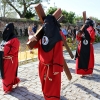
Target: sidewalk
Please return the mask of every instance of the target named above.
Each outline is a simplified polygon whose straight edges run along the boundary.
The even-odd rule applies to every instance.
[[[93,76],[89,76],[87,77],[81,78],[77,75],[76,75],[74,71],[75,69],[75,61],[72,59],[70,57],[66,52],[64,52],[64,56],[66,60],[72,74],[73,78],[70,82],[69,82],[64,72],[62,74],[62,85],[61,96],[61,100],[100,100],[100,43],[94,45],[95,51],[95,66]],[[14,89],[11,93],[7,95],[3,95],[2,88],[1,78],[0,81],[0,100],[44,100],[41,90],[41,86],[38,74],[38,61],[35,62],[31,63],[25,65],[19,66],[18,75],[21,80],[21,83],[20,83],[18,88]],[[75,52],[76,51],[73,51],[73,55]]]

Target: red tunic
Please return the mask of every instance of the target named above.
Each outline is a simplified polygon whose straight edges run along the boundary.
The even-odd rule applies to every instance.
[[[88,66],[88,70],[80,69],[78,67],[78,61],[79,61],[77,57],[76,59],[76,71],[75,69],[76,74],[86,75],[91,74],[93,73],[94,63],[94,50],[92,42],[93,43],[95,39],[95,32],[93,28],[92,27],[88,27],[90,28],[87,28],[87,30],[89,34],[91,39],[90,42],[90,57]],[[80,54],[81,44],[80,42],[78,45],[78,54]],[[76,37],[79,42],[81,41],[81,37],[80,37],[77,35]]]
[[[3,90],[6,92],[11,91],[13,86],[13,85],[17,84],[20,80],[21,79],[17,78],[17,74],[18,64],[18,58],[19,44],[20,44],[18,39],[16,38],[12,38],[14,39],[9,40],[6,44],[4,48],[4,57],[3,61],[4,67],[3,65],[4,73],[3,71],[4,75],[4,78],[2,79],[3,85]]]
[[[42,46],[41,48],[41,44],[36,45],[38,46],[38,50],[39,66],[39,75],[42,86],[42,90],[44,95],[45,100],[60,100],[60,96],[61,82],[61,73],[63,70],[63,54],[62,41],[58,41],[60,42],[57,42],[53,49],[48,52],[43,51]],[[59,74],[55,75],[54,76],[54,72],[59,72]]]

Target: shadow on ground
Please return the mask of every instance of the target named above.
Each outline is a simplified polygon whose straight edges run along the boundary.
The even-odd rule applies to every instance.
[[[100,82],[100,75],[98,74],[94,74],[93,72],[92,76],[81,77],[84,79],[91,80],[92,80],[96,82]]]
[[[18,99],[19,100],[41,100],[42,99],[43,100],[43,97],[34,93],[27,91],[29,90],[25,87],[17,87],[19,88],[15,88],[10,94],[12,96]]]
[[[84,86],[80,85],[82,84],[77,84],[75,83],[74,85],[81,89],[89,94],[90,94],[96,98],[98,99],[99,96],[100,98],[100,94],[95,93],[95,92],[89,89]]]

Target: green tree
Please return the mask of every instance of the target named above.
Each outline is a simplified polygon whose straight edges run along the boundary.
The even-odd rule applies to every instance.
[[[62,14],[64,15],[64,20],[63,18],[62,23],[68,23],[68,12],[64,10],[62,10]]]
[[[27,10],[30,8],[28,7],[32,7],[31,6],[36,4],[39,3],[44,2],[44,0],[2,0],[4,4],[5,3],[9,5],[9,6],[13,8],[16,12],[17,13],[19,14],[20,18],[25,18],[26,12],[30,11],[29,12],[31,11]],[[47,2],[50,0],[45,0]]]
[[[92,17],[93,21],[94,19],[96,23],[100,23],[100,20],[98,18],[94,17]]]
[[[25,18],[29,19],[35,16],[35,14],[31,12],[30,8],[29,10],[26,11]]]
[[[58,9],[55,7],[50,7],[46,13],[46,15],[51,14],[52,14]]]
[[[78,21],[83,20],[83,17],[81,16],[75,16],[75,20]]]
[[[72,24],[74,23],[75,15],[75,13],[73,12],[69,12],[68,15],[68,22]]]
[[[75,13],[73,12],[68,12],[70,13],[66,12],[68,11],[62,10],[62,14],[64,15],[64,20],[63,18],[62,23],[72,23],[70,24],[74,23]],[[55,7],[50,7],[47,12],[46,14],[52,14],[58,9]]]

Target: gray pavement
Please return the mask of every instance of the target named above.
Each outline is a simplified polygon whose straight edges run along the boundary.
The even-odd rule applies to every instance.
[[[77,76],[74,71],[75,69],[75,61],[69,57],[68,53],[64,52],[64,56],[70,69],[71,73],[73,77],[74,78],[70,81],[69,82],[64,72],[62,74],[62,83],[61,96],[61,100],[100,100],[100,43],[98,43],[94,45],[95,53],[95,64],[94,71],[92,76],[84,77],[85,78],[80,78],[78,74]],[[0,78],[0,100],[44,100],[43,95],[41,90],[41,86],[38,74],[38,61],[37,61],[35,62],[34,62],[19,66],[18,75],[21,80],[21,83],[20,83],[18,88],[14,89],[13,90],[10,94],[4,95],[3,94],[2,87],[2,83]],[[75,53],[75,51],[72,52]]]

